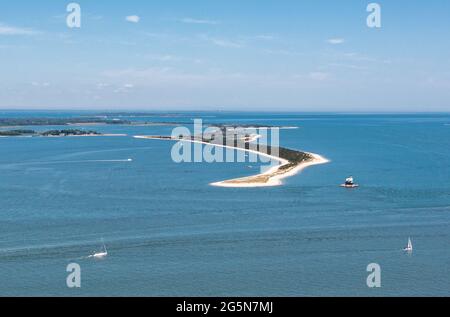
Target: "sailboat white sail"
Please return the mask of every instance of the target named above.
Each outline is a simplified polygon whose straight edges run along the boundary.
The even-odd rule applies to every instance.
[[[403,250],[407,252],[412,252],[413,250],[413,246],[411,238],[408,239],[408,244],[406,248]]]
[[[94,258],[100,259],[104,258],[108,256],[108,252],[105,244],[103,241],[103,250],[100,252],[95,253],[91,256]]]
[[[359,186],[359,185],[355,183],[353,176],[349,176],[351,177],[346,178],[345,183],[339,186],[346,188],[358,188]]]

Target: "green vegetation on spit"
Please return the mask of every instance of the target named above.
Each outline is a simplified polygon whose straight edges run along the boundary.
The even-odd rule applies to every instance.
[[[173,138],[169,136],[151,136],[151,138],[166,140],[186,140],[207,143],[214,145],[225,145],[237,148],[239,149],[252,150],[271,155],[276,155],[280,158],[286,160],[290,163],[279,168],[282,170],[288,170],[302,163],[314,160],[314,158],[311,154],[281,147],[274,147],[261,144],[251,144],[251,135],[245,134],[229,134],[220,138],[213,134],[202,136],[192,136],[188,137],[181,135],[176,138]]]

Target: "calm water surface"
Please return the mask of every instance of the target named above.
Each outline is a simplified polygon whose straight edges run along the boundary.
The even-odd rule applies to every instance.
[[[247,296],[355,295],[359,296],[450,295],[450,115],[344,115],[221,113],[183,113],[178,117],[160,118],[152,116],[132,120],[189,122],[194,118],[202,118],[209,123],[232,123],[295,126],[300,128],[281,131],[281,146],[318,153],[330,159],[330,164],[313,167],[287,180],[282,188],[232,189],[210,187],[208,183],[253,174],[259,170],[250,164],[175,164],[170,157],[171,142],[133,139],[134,134],[169,134],[172,127],[99,126],[92,129],[107,133],[127,133],[128,137],[72,138],[0,138],[0,295],[98,295]],[[66,288],[66,266],[73,261],[82,266],[82,287],[78,291]],[[374,262],[382,266],[382,288],[374,290],[366,287],[367,265]],[[67,117],[87,114],[54,112],[0,112],[0,117]],[[98,261],[85,257],[102,247],[102,237],[111,253],[106,260]],[[357,190],[344,190],[338,186],[351,173],[362,186]],[[410,236],[416,249],[412,255],[402,253]],[[55,127],[34,127],[39,131]]]

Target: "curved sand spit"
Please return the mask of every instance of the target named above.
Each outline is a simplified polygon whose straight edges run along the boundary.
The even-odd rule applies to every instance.
[[[220,187],[238,188],[261,187],[270,187],[283,185],[282,180],[288,177],[295,175],[304,169],[311,166],[329,163],[329,160],[317,154],[312,153],[308,153],[313,159],[309,161],[303,162],[288,168],[282,169],[287,165],[292,164],[288,160],[261,152],[253,150],[236,147],[186,139],[181,141],[186,142],[197,143],[225,148],[228,148],[255,154],[265,157],[270,158],[273,166],[266,171],[262,173],[252,176],[228,180],[213,183],[209,185]],[[135,136],[135,138],[144,139],[179,141],[178,139],[168,139],[152,136]]]

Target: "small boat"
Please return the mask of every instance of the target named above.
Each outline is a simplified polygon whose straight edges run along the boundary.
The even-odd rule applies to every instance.
[[[340,187],[347,188],[357,188],[360,186],[357,184],[343,184],[341,185],[340,186]]]
[[[404,251],[407,252],[411,252],[413,251],[413,247],[411,238],[408,239],[408,244],[406,248],[404,248]]]
[[[352,176],[347,178],[344,184],[340,185],[341,187],[348,188],[356,188],[360,186],[354,182],[354,178]]]
[[[91,256],[92,258],[101,259],[102,259],[108,256],[108,252],[106,248],[106,246],[103,242],[103,250],[100,252],[95,253],[92,255]]]

